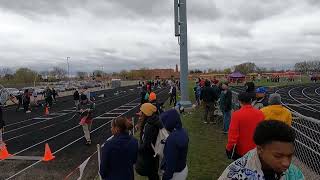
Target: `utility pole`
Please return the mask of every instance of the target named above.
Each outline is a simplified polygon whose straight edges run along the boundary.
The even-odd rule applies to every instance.
[[[68,73],[68,80],[70,83],[70,75],[69,62],[70,57],[67,57],[67,61]]]
[[[191,106],[191,102],[189,101],[188,90],[188,73],[189,75],[188,68],[188,52],[187,31],[187,15],[186,4],[186,0],[174,0],[174,7],[175,27],[175,36],[179,37],[180,53],[180,83],[181,99],[180,104],[183,106],[188,107],[186,106]]]

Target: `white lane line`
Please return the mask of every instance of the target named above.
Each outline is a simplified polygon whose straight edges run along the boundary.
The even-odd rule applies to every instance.
[[[320,96],[320,93],[318,91],[320,88],[320,87],[319,87],[315,89],[315,93]]]
[[[134,94],[136,93],[131,93],[124,96],[120,97],[111,97],[99,100],[100,101],[95,101],[98,102],[103,102],[101,103],[96,104],[97,106],[102,104],[110,102],[110,101],[118,99],[124,97],[129,96]],[[20,124],[26,122],[31,121],[34,119],[32,118],[25,120],[14,123],[9,124],[4,127],[7,128],[14,125]],[[72,113],[73,112],[68,112],[70,113],[66,113],[65,115]],[[61,112],[63,112],[63,110],[61,111],[56,112],[56,113]],[[72,107],[73,110],[76,107]],[[41,116],[39,117],[43,117],[45,116]]]
[[[127,111],[131,109],[129,109],[114,109],[114,111]]]
[[[46,120],[37,122],[23,126],[22,126],[18,128],[13,129],[8,131],[6,131],[2,134],[6,134],[12,132],[28,127],[41,123],[45,122],[49,120],[50,120],[52,119],[48,119]],[[119,97],[112,99],[108,101],[98,104],[96,106],[106,103],[107,103],[120,98],[124,98],[122,97]],[[69,113],[64,113],[64,115],[62,115],[54,117],[54,118],[58,118],[63,116],[67,114],[71,114]],[[129,96],[128,94],[127,96]]]
[[[38,164],[43,161],[41,160],[38,161],[30,165],[13,175],[6,179],[8,180],[16,177],[16,176]],[[79,138],[63,147],[53,153],[54,154],[58,153],[59,152],[76,142],[82,139],[85,136],[83,136]],[[95,129],[90,132],[90,133],[94,132],[103,127],[112,121],[108,121],[108,122]],[[131,102],[135,101],[141,98],[138,98],[132,101]],[[160,94],[166,90],[163,90],[163,91],[158,94]],[[141,104],[139,104],[135,107],[137,107]],[[127,113],[122,113],[124,114],[128,113],[126,112]],[[132,110],[134,109],[133,107]],[[76,126],[77,127],[80,125]],[[1,159],[0,162],[2,161]]]
[[[49,118],[41,117],[32,118],[35,120],[50,120],[54,118]]]
[[[294,88],[293,88],[288,91],[288,95],[294,100],[299,103],[305,106],[306,107],[307,107],[311,110],[315,111],[316,112],[320,112],[320,111],[309,106],[304,104],[304,103],[298,100],[291,95],[291,91],[296,89],[300,87],[296,87]]]
[[[21,129],[32,126],[38,124],[46,122],[53,119],[54,118],[47,118],[49,119],[45,119],[45,120],[33,123],[23,126],[22,126],[18,128],[13,129],[8,131],[6,131],[2,134],[7,134],[11,132],[14,132]],[[54,117],[56,118],[64,116],[63,115],[59,116]]]
[[[118,117],[95,117],[97,118],[92,118],[97,120],[102,119],[113,119]]]
[[[105,115],[112,115],[123,114],[121,113],[117,113],[107,112],[109,113],[105,113]]]
[[[315,103],[320,103],[320,102],[308,96],[305,92],[306,88],[307,89],[312,87],[307,87],[303,89],[302,92],[302,93],[304,96],[312,101],[317,102]]]
[[[5,159],[6,160],[24,160],[33,161],[37,161],[42,160],[43,157],[37,156],[11,156]]]
[[[40,163],[41,162],[43,161],[41,160],[38,161],[30,165],[13,175],[6,179],[8,180],[13,178],[30,168]],[[84,136],[82,136],[77,139],[73,141],[65,146],[54,152],[53,155],[54,155],[59,152],[63,150],[76,142],[82,139],[83,139]],[[92,133],[100,129],[110,123],[112,121],[109,121],[107,122],[95,129],[89,132]],[[119,117],[129,112],[129,111],[126,112],[116,117]],[[134,101],[137,100],[136,98]],[[132,110],[135,108],[130,109]],[[136,108],[138,106],[137,104]],[[80,125],[76,126],[77,127]]]

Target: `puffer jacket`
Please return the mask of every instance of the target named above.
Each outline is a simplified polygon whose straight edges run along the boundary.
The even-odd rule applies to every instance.
[[[290,126],[291,126],[292,122],[292,115],[290,111],[281,105],[272,105],[265,107],[261,109],[259,109],[263,112],[264,116],[264,119],[267,120],[278,120],[283,122]]]

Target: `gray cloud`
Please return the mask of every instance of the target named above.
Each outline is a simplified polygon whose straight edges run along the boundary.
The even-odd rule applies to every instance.
[[[90,71],[101,67],[110,72],[125,69],[148,67],[159,67],[174,68],[175,64],[179,64],[179,48],[173,30],[173,0],[149,0],[30,0],[26,1],[10,0],[1,0],[0,5],[0,16],[2,17],[0,27],[0,62],[6,66],[14,68],[21,66],[44,70],[54,66],[66,67],[66,57],[70,56],[71,72],[83,70]],[[320,41],[319,31],[320,3],[314,0],[257,0],[253,1],[237,0],[188,0],[189,60],[189,68],[223,68],[242,62],[253,61],[258,64],[269,67],[276,64],[293,64],[299,60],[319,57],[320,51],[318,45]]]

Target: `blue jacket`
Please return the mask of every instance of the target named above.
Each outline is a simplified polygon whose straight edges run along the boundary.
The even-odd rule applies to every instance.
[[[173,109],[163,113],[163,115],[161,115],[161,119],[163,122],[166,129],[171,132],[168,137],[164,148],[164,158],[162,164],[162,169],[165,171],[162,180],[170,180],[175,172],[180,172],[186,167],[187,159],[188,146],[189,140],[188,135],[186,131],[182,126],[182,125],[179,113],[175,110]]]
[[[107,141],[102,149],[102,155],[100,169],[100,174],[103,179],[112,180],[134,180],[134,176],[133,165],[137,162],[138,145],[138,141],[127,133],[123,133],[114,136],[111,140]]]

